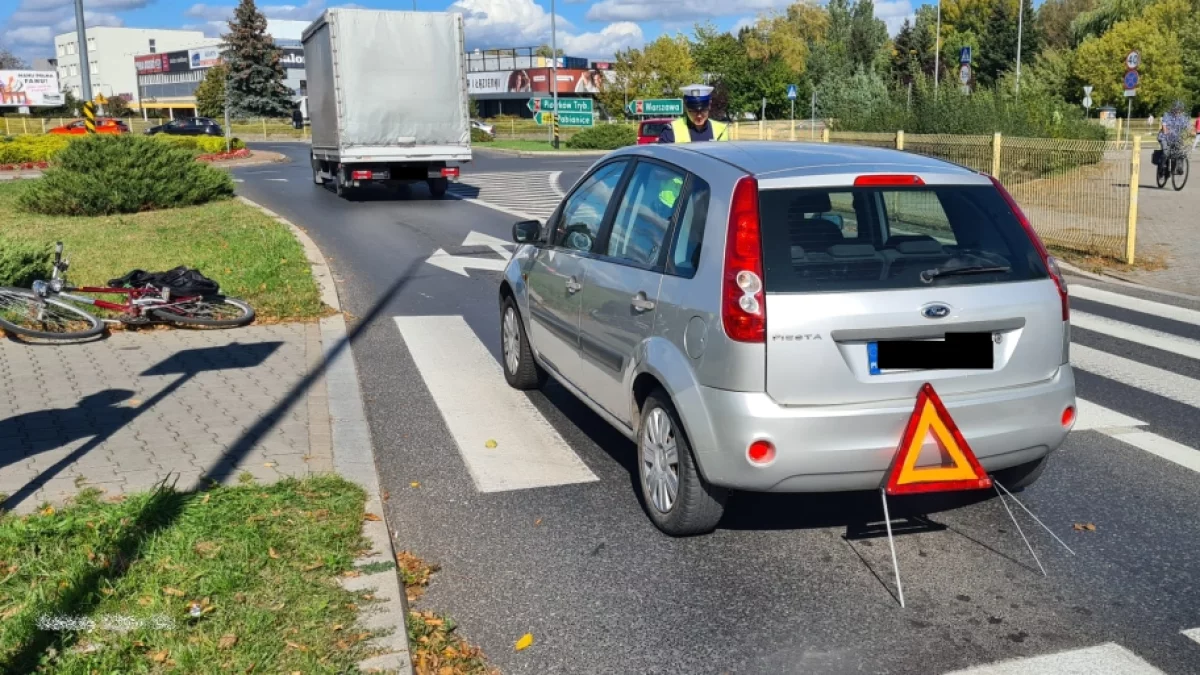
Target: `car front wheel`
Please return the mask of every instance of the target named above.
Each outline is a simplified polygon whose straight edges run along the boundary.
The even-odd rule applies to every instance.
[[[643,405],[638,438],[638,469],[644,509],[651,520],[662,532],[671,536],[685,536],[709,533],[717,526],[723,514],[728,491],[708,484],[699,471],[678,414],[666,393],[660,389],[649,395]]]
[[[511,387],[521,390],[530,390],[539,388],[546,382],[547,373],[536,363],[514,298],[510,296],[502,302],[501,315],[502,366],[506,380]]]

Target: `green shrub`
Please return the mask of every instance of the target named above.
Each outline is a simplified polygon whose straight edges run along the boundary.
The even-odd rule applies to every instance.
[[[233,195],[233,181],[227,173],[195,161],[191,151],[144,136],[98,136],[73,141],[59,154],[40,180],[35,181],[22,193],[19,203],[25,209],[40,213],[66,215],[98,215],[135,212],[199,204]]]
[[[181,136],[162,134],[156,134],[151,138],[167,144],[191,150],[196,154],[215,154],[225,152],[225,137],[201,136]],[[245,143],[240,139],[232,137],[230,145],[231,152],[245,148]]]
[[[28,288],[34,281],[49,279],[52,269],[52,246],[47,243],[17,242],[0,236],[0,286],[9,286]]]
[[[0,165],[48,161],[56,154],[67,146],[70,141],[68,137],[60,135],[28,135],[30,136],[6,137],[0,140]]]
[[[620,124],[603,124],[598,126],[591,127],[577,133],[568,140],[567,147],[574,149],[587,149],[610,150],[636,144],[637,138],[635,129],[631,126]]]
[[[471,128],[471,143],[482,143],[493,142],[495,139],[493,135],[486,132],[481,129],[475,128]]]

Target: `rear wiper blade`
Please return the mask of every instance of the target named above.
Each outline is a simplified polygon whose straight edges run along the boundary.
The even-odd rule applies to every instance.
[[[923,271],[920,275],[921,280],[925,283],[930,283],[936,278],[940,276],[947,276],[973,274],[1004,273],[1011,271],[1011,266],[995,265],[975,265],[973,266],[967,266],[951,268],[936,268]]]

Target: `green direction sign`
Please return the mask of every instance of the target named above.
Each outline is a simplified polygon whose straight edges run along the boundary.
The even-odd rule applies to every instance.
[[[634,115],[647,115],[682,116],[684,111],[682,99],[637,99],[629,102],[626,107],[626,113]]]
[[[559,114],[559,122],[560,126],[573,127],[592,127],[594,123],[592,112],[565,112]],[[535,114],[534,118],[538,125],[550,125],[553,121],[553,114],[548,112],[540,112]]]
[[[559,112],[582,112],[591,113],[593,110],[593,101],[589,98],[570,98],[560,97],[558,100],[558,108]],[[545,111],[555,111],[554,98],[533,98],[528,101],[527,108],[534,113]]]

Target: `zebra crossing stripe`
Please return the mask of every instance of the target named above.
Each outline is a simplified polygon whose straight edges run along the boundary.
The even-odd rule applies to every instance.
[[[1173,305],[1165,304],[1082,285],[1075,285],[1070,288],[1070,296],[1093,301],[1129,310],[1175,320],[1200,326],[1200,311],[1193,310]]]
[[[944,675],[1165,675],[1161,671],[1128,650],[1112,642],[1095,646],[980,666],[952,672]]]
[[[1200,360],[1200,341],[1188,339],[1101,316],[1075,311],[1071,312],[1071,326],[1080,328],[1181,355],[1186,357]]]

